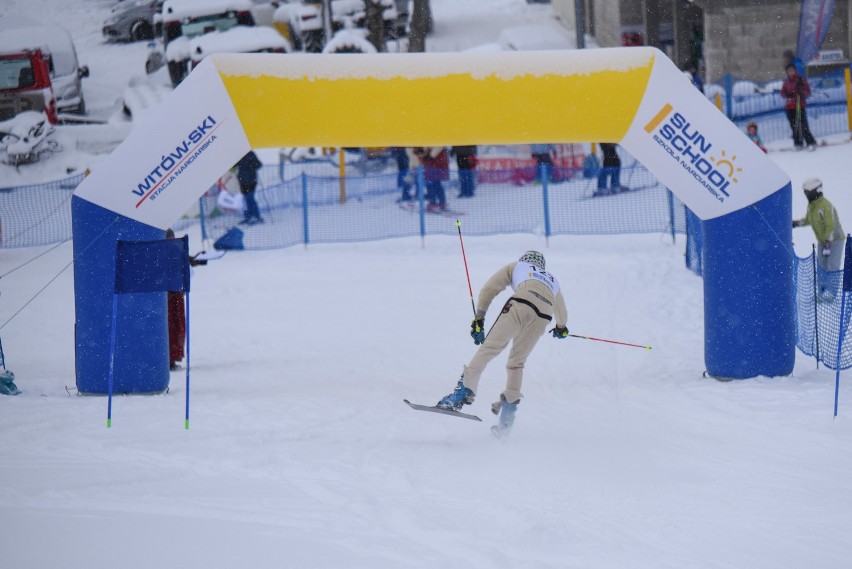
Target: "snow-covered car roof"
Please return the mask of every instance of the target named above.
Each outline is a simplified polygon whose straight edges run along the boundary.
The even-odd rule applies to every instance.
[[[180,61],[190,59],[190,46],[189,39],[185,36],[179,36],[166,46],[164,54],[167,61]]]
[[[190,40],[190,52],[193,59],[199,61],[209,55],[216,53],[247,53],[265,50],[283,50],[291,53],[292,48],[289,42],[278,32],[274,28],[264,27],[237,26],[223,32],[213,32],[196,37]]]
[[[157,0],[123,0],[111,8],[110,12],[114,15],[123,13],[141,6],[146,6],[156,1]]]
[[[7,54],[20,52],[26,50],[40,49],[46,55],[50,55],[53,60],[54,74],[60,77],[75,73],[77,68],[77,58],[73,41],[69,32],[63,28],[56,26],[45,26],[37,25],[3,30],[0,34],[0,53]]]
[[[363,53],[376,53],[375,47],[366,38],[367,31],[362,29],[343,29],[336,33],[323,49],[323,53],[337,53],[343,51],[355,51]]]
[[[39,43],[43,43],[48,45],[53,61],[54,71],[57,76],[64,76],[75,73],[78,65],[76,52],[72,38],[69,32],[63,28],[56,26],[43,26],[27,30],[32,33],[32,37],[38,39]]]
[[[251,11],[252,5],[251,0],[165,0],[162,11],[162,19],[167,22],[189,18],[196,18],[211,14],[217,14],[232,11]]]
[[[33,36],[33,28],[19,28],[17,29],[7,29],[0,33],[0,55],[5,55],[18,53],[40,49],[46,55],[50,54],[49,44],[45,40],[44,36]]]

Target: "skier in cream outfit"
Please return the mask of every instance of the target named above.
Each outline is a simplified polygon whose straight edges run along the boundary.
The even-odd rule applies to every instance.
[[[526,251],[519,260],[503,267],[490,277],[481,289],[477,303],[475,317],[471,325],[471,335],[479,348],[468,364],[464,366],[462,376],[453,392],[442,399],[437,405],[441,408],[459,410],[465,405],[473,403],[481,376],[487,364],[512,343],[507,364],[507,384],[498,401],[492,405],[492,412],[500,415],[499,424],[492,429],[497,435],[505,434],[512,426],[516,409],[522,396],[521,389],[525,362],[549,324],[555,316],[555,327],[551,330],[553,337],[561,339],[568,337],[566,307],[557,278],[545,270],[544,255],[536,251]],[[484,329],[484,317],[491,303],[508,285],[512,287],[513,295],[509,298],[486,336]]]

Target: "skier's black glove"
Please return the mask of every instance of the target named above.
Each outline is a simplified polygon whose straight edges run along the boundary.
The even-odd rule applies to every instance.
[[[792,227],[794,228],[799,227],[803,225],[803,222],[800,220],[793,220],[792,223]]]
[[[551,331],[553,338],[563,339],[567,338],[569,334],[567,327],[561,327],[557,325]]]
[[[471,330],[470,334],[474,341],[476,345],[482,344],[485,340],[484,322],[484,318],[474,318],[471,325]]]

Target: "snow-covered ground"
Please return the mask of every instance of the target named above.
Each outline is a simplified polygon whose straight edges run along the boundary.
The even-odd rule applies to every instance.
[[[499,442],[491,436],[489,406],[503,388],[505,355],[486,369],[472,412],[486,419],[484,424],[411,411],[400,400],[434,403],[451,389],[475,348],[469,336],[470,301],[458,237],[408,239],[229,254],[193,272],[191,428],[184,431],[185,375],[175,371],[168,395],[116,397],[111,430],[106,429],[106,398],[74,396],[74,312],[70,246],[4,250],[0,258],[0,329],[7,366],[16,372],[22,395],[0,398],[0,430],[5,444],[0,463],[0,567],[50,569],[185,567],[190,568],[555,568],[712,569],[847,568],[852,547],[852,388],[842,375],[839,417],[832,421],[834,374],[799,354],[793,376],[722,383],[703,378],[703,283],[683,267],[683,243],[660,235],[558,236],[546,247],[541,235],[517,235],[464,239],[474,293],[495,269],[531,248],[543,250],[566,295],[571,333],[654,346],[651,351],[585,340],[542,338],[526,367],[523,401],[512,437]],[[804,214],[801,180],[817,174],[850,230],[849,143],[820,148],[814,153],[770,152],[794,182],[794,216]],[[796,252],[806,255],[814,238],[808,228],[794,229]],[[442,32],[442,13],[456,0],[436,1],[436,41]],[[100,46],[91,38],[90,67],[101,50],[134,49],[139,46]],[[521,1],[478,2],[482,6],[529,8]],[[8,0],[15,8],[46,5],[46,0]],[[196,227],[190,234],[193,252],[203,248]],[[490,325],[505,294],[496,300],[486,320]]]

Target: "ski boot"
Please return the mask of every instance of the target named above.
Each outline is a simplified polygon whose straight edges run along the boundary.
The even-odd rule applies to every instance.
[[[492,433],[498,438],[502,438],[508,435],[512,428],[514,421],[516,412],[519,402],[509,403],[506,401],[505,396],[501,395],[500,401],[496,402],[492,405],[492,411],[495,415],[499,415],[498,424],[491,427]]]
[[[464,386],[463,378],[460,378],[457,385],[452,393],[444,397],[437,403],[436,407],[458,411],[465,405],[469,405],[473,403],[475,396],[474,392],[468,388]]]

